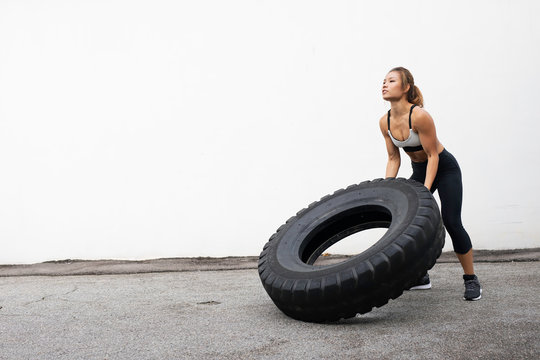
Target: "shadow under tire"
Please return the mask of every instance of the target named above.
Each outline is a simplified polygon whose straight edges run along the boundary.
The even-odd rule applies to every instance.
[[[313,322],[335,321],[371,311],[373,307],[379,307],[398,297],[434,265],[444,246],[445,232],[437,203],[428,189],[416,181],[399,178],[368,181],[339,190],[310,205],[293,216],[272,235],[260,254],[258,264],[259,276],[266,291],[276,306],[286,315],[299,320]],[[365,251],[337,264],[314,266],[315,261],[327,249],[340,240],[359,231],[382,227],[388,229],[381,239]]]

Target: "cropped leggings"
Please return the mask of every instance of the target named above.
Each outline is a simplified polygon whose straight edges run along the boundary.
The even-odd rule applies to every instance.
[[[432,194],[437,189],[441,203],[441,212],[444,225],[452,240],[454,251],[459,254],[466,254],[472,247],[470,237],[464,228],[461,220],[462,198],[462,177],[460,168],[455,158],[451,153],[444,149],[439,155],[439,159],[438,170],[431,189]],[[419,163],[417,162],[412,162],[413,173],[410,179],[423,183],[425,179],[427,166],[427,161]]]

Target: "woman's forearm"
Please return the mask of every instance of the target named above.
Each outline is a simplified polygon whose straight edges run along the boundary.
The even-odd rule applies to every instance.
[[[389,159],[387,165],[386,169],[386,173],[385,178],[393,178],[397,177],[398,172],[400,165],[400,160]]]
[[[425,179],[424,186],[430,190],[436,176],[438,169],[439,158],[438,155],[431,155],[433,156],[428,156],[428,160]]]

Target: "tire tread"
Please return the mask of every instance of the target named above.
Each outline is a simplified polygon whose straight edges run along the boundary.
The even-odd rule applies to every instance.
[[[272,234],[259,256],[258,273],[265,289],[276,306],[289,316],[299,320],[315,322],[333,321],[369,312],[375,307],[381,307],[391,299],[395,299],[420,276],[426,271],[433,267],[441,253],[445,238],[445,232],[440,215],[438,206],[432,195],[421,183],[404,178],[388,179],[377,178],[336,190],[332,194],[326,195],[297,212],[295,216],[291,217]],[[418,200],[413,220],[407,226],[389,245],[377,253],[347,269],[316,278],[306,278],[299,275],[292,277],[281,270],[279,276],[274,268],[276,247],[282,237],[281,233],[322,203],[350,192],[373,186],[386,186],[407,187],[415,190]]]

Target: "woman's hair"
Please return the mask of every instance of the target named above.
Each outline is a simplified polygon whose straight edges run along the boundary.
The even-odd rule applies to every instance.
[[[410,71],[403,67],[395,67],[388,72],[399,72],[401,76],[403,90],[409,85],[411,85],[407,93],[407,99],[410,103],[415,104],[423,108],[423,98],[422,94],[419,89],[414,83],[414,79]]]

